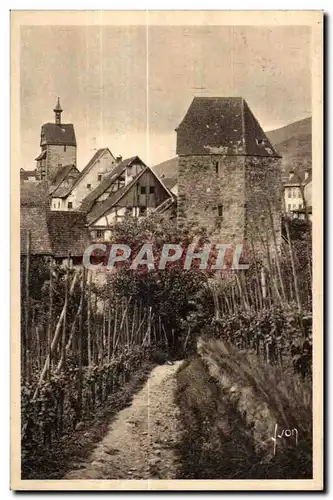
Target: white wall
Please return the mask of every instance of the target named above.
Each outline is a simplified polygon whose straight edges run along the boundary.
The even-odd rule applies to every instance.
[[[305,186],[304,191],[304,195],[307,206],[312,206],[312,181],[311,181]]]
[[[102,180],[114,169],[116,165],[116,161],[112,154],[107,150],[91,167],[89,171],[79,182],[73,189],[67,200],[73,202],[73,209],[77,209],[80,205],[84,198],[91,192],[102,182],[98,180],[98,175],[101,174],[102,176]],[[88,188],[89,183],[92,187]]]
[[[67,205],[67,199],[59,198],[52,198],[51,203],[51,210],[57,211],[58,210],[63,210],[61,211],[68,210]]]
[[[284,192],[285,204],[285,208],[287,212],[291,212],[291,211],[299,208],[303,208],[303,200],[300,187],[296,186],[290,186],[286,187],[285,186]]]

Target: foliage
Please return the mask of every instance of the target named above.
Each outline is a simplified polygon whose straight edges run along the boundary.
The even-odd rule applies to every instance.
[[[249,352],[226,345],[219,341],[204,342],[199,357],[190,358],[180,369],[177,374],[176,400],[180,410],[180,420],[183,431],[181,440],[178,446],[181,462],[182,477],[188,479],[307,479],[312,478],[312,409],[311,384],[309,380],[303,381],[284,368],[263,364],[259,358]],[[273,436],[276,423],[279,430],[298,428],[299,440],[280,439],[274,454]]]
[[[22,462],[23,476],[36,467],[35,461],[40,462],[48,451],[57,447],[57,443],[62,442],[74,433],[77,425],[97,411],[97,408],[105,404],[108,398],[123,386],[139,369],[149,358],[150,354],[148,347],[138,346],[132,346],[103,364],[95,364],[85,367],[82,380],[82,414],[78,415],[79,381],[79,375],[76,359],[70,358],[62,371],[53,373],[41,385],[37,398],[33,398],[35,384],[22,383],[21,402]]]
[[[114,226],[112,243],[128,244],[132,251],[132,255],[135,256],[144,243],[152,243],[155,262],[155,270],[149,270],[144,266],[135,270],[130,269],[131,261],[119,263],[114,272],[110,272],[108,278],[108,287],[104,292],[106,296],[113,297],[118,300],[122,297],[131,298],[133,302],[141,303],[143,307],[151,308],[152,314],[159,317],[169,335],[173,331],[178,339],[184,335],[183,326],[184,321],[193,309],[197,295],[208,279],[208,273],[200,270],[196,265],[187,270],[184,267],[185,253],[178,261],[167,264],[165,270],[157,269],[164,243],[179,243],[184,250],[195,240],[198,250],[207,240],[204,232],[194,232],[191,228],[177,229],[173,222],[156,217],[140,219],[130,218]]]

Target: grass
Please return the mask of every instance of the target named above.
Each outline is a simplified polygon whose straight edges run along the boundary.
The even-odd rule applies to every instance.
[[[179,407],[184,432],[178,450],[182,464],[181,477],[201,479],[303,479],[312,477],[312,415],[311,384],[310,380],[302,381],[292,373],[275,366],[265,365],[255,356],[226,345],[219,341],[205,341],[200,344],[198,351],[200,356],[186,361],[177,373],[177,388],[176,399]],[[275,424],[279,425],[277,435],[284,429],[298,429],[298,441],[296,447],[295,436],[278,439],[274,454]]]

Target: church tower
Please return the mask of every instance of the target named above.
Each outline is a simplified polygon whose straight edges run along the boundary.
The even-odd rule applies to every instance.
[[[36,159],[38,176],[41,180],[52,180],[61,167],[69,165],[76,165],[77,149],[75,133],[73,124],[63,124],[61,120],[61,115],[63,111],[58,97],[56,105],[54,109],[55,119],[54,123],[45,123],[41,128],[41,134],[40,143],[41,151],[39,155]]]

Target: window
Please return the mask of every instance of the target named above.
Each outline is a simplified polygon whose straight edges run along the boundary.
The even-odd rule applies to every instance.
[[[292,196],[292,190],[289,186],[289,188],[287,188],[288,198],[291,198]]]
[[[91,184],[87,184],[87,188],[90,189],[91,188]]]
[[[58,201],[58,208],[60,208],[60,201]]]
[[[220,162],[216,161],[215,166],[215,172],[217,176],[219,173],[219,163]]]
[[[73,203],[72,202],[68,202],[68,209],[72,209],[73,207]]]
[[[66,145],[64,145],[64,151],[65,153],[67,148]]]
[[[140,194],[142,195],[146,194],[146,187],[144,186],[140,186]]]
[[[257,146],[258,145],[263,145],[264,144],[264,140],[262,139],[256,139]]]
[[[145,207],[139,207],[139,216],[142,216],[146,214],[147,208]]]
[[[222,217],[223,215],[223,205],[218,205],[218,217]]]
[[[102,230],[97,230],[96,233],[96,237],[99,238],[103,238],[104,234],[104,231]]]
[[[98,181],[101,181],[102,179],[102,174],[98,174]]]
[[[150,186],[149,189],[149,194],[154,194],[155,192],[155,186]]]
[[[133,212],[132,207],[129,206],[125,208],[125,215],[127,216],[131,216]]]

